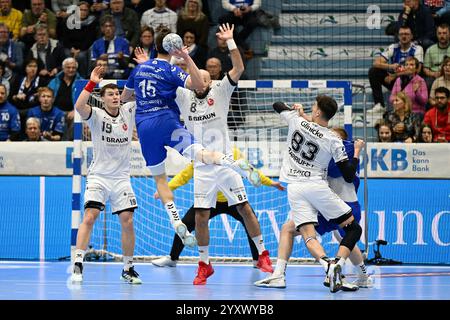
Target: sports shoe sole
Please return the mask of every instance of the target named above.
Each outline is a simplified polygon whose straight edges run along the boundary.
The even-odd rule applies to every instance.
[[[271,283],[273,284],[269,283],[271,282],[265,283],[266,279],[262,280],[254,282],[254,285],[258,287],[267,288],[283,289],[286,288],[286,284],[279,284]]]
[[[241,161],[239,164],[239,168],[244,171],[248,171],[249,172],[248,177],[248,179],[253,186],[257,186],[256,187],[261,185],[261,179],[258,173],[258,172],[255,171],[253,167],[251,167],[249,163],[246,161]]]
[[[129,280],[121,276],[120,279],[126,283],[135,285],[139,285],[143,283],[142,282],[139,278],[139,280]]]
[[[184,223],[180,223],[176,228],[176,232],[177,234],[180,238],[185,246],[190,247],[195,247],[197,243],[196,239],[192,234],[188,233],[188,231],[186,226]]]
[[[330,279],[330,292],[335,293],[339,291],[342,287],[341,273],[341,269],[340,265],[335,265],[333,272],[332,279]]]

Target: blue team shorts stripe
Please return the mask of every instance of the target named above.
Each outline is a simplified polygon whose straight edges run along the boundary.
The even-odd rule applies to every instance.
[[[345,233],[342,229],[340,229],[338,225],[330,221],[327,221],[319,212],[318,217],[318,226],[316,226],[316,232],[322,235],[326,233],[328,233],[334,230],[338,230],[342,237],[346,234]],[[352,209],[352,213],[356,221],[359,223],[359,222],[361,218],[361,210],[360,206],[358,202],[346,202],[351,208]]]

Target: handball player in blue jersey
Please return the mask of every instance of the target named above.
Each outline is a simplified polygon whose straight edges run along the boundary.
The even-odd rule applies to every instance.
[[[189,55],[186,48],[176,48],[170,53],[163,48],[163,38],[170,33],[170,29],[163,29],[158,35],[155,42],[158,53],[156,59],[144,60],[133,70],[125,86],[122,96],[122,101],[126,102],[136,98],[136,125],[143,155],[147,165],[155,179],[158,193],[165,207],[166,211],[175,230],[182,240],[184,244],[191,247],[195,245],[195,237],[190,234],[179,216],[178,211],[173,201],[173,192],[169,189],[165,169],[165,161],[167,154],[166,146],[172,147],[184,156],[192,160],[197,160],[207,164],[213,164],[224,165],[231,168],[248,179],[254,185],[260,185],[259,175],[247,161],[242,159],[236,161],[222,153],[205,150],[202,145],[197,143],[192,134],[180,123],[180,111],[175,101],[177,88],[182,87],[192,90],[203,91],[208,84],[204,83],[200,71]],[[169,61],[172,55],[185,59],[190,75],[177,66],[171,65]]]

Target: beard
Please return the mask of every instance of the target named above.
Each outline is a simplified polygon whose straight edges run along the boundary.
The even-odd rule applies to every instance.
[[[210,90],[209,86],[202,94],[200,94],[196,91],[195,90],[195,94],[198,99],[202,99],[206,98],[206,97],[208,94]]]

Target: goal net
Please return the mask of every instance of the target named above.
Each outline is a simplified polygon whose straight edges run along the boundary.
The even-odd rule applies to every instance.
[[[330,125],[344,127],[351,137],[351,84],[346,81],[327,81],[265,80],[263,81],[240,81],[231,101],[228,122],[231,139],[233,143],[252,164],[273,180],[277,182],[281,163],[281,151],[287,135],[287,127],[272,109],[272,104],[277,101],[283,101],[289,104],[302,103],[308,113],[318,94],[326,94],[335,98],[339,106],[339,111]],[[135,257],[139,260],[148,260],[169,254],[175,234],[161,201],[153,198],[156,186],[141,154],[139,142],[134,140],[131,163],[132,169],[132,184],[139,206],[134,215],[134,224],[136,236]],[[244,180],[250,204],[253,208],[260,224],[265,245],[274,259],[277,255],[278,242],[282,225],[288,219],[289,209],[286,191],[281,191],[269,186],[254,187]],[[252,260],[247,236],[241,223],[227,215],[222,214],[210,220],[210,256],[213,261],[247,262]],[[72,249],[75,244],[77,230],[83,214],[83,198],[86,171],[92,159],[92,146],[89,135],[89,131],[77,115],[75,122],[75,155],[74,168],[74,180],[72,232]],[[105,211],[100,214],[91,236],[90,249],[86,257],[96,259],[110,257],[120,259],[122,254],[121,243],[121,229],[118,217],[112,215],[108,204]],[[175,201],[182,217],[193,204],[193,180],[174,191]],[[170,179],[187,165],[188,161],[173,150],[169,150],[166,169]],[[300,238],[296,237],[292,261],[313,261]],[[320,239],[327,252],[334,253],[337,248],[337,241],[329,234]],[[185,248],[182,253],[180,259],[186,261],[196,261],[198,254],[197,248]],[[91,105],[101,107],[101,101],[96,87],[90,99]],[[81,92],[86,82],[77,81],[77,92]],[[115,81],[122,90],[124,81]]]

